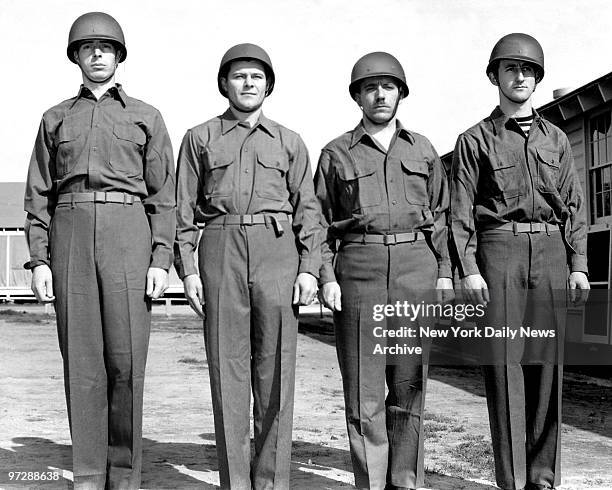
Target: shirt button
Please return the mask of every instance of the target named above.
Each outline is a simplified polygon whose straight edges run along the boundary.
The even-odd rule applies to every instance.
[[[95,151],[93,152],[97,151],[97,147],[93,146],[95,147],[92,147],[92,151]]]
[[[392,179],[389,180],[391,183],[395,181]]]
[[[249,170],[247,169],[246,168],[245,173],[249,173]]]
[[[396,205],[397,203],[396,199],[395,201],[394,199],[392,202],[393,205]]]

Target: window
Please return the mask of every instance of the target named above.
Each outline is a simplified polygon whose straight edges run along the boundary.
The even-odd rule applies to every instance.
[[[590,152],[590,167],[589,174],[591,194],[591,214],[592,222],[596,221],[600,218],[612,216],[612,129],[611,120],[612,112],[609,111],[591,118],[590,123],[590,131],[588,141]]]

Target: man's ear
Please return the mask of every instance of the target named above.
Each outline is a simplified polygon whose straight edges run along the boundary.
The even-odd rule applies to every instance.
[[[220,77],[220,82],[222,90],[227,94],[227,78],[225,77]]]
[[[79,63],[78,50],[74,50],[73,53],[73,58],[76,64],[79,65]]]
[[[353,98],[357,104],[360,108],[362,107],[361,98],[361,96],[359,92],[356,92]]]
[[[493,85],[498,86],[499,84],[497,78],[493,72],[488,72],[488,74],[487,74],[490,81]]]

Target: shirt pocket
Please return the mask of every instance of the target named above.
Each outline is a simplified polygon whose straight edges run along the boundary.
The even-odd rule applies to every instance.
[[[404,159],[401,162],[404,184],[405,196],[408,203],[418,205],[428,205],[429,200],[427,190],[427,183],[429,175],[429,166],[427,162],[423,160]]]
[[[235,159],[233,153],[220,149],[208,148],[204,150],[202,157],[204,169],[204,194],[206,199],[222,196],[228,196],[232,194],[233,188],[233,169],[232,165]]]
[[[289,198],[289,192],[286,178],[286,174],[289,169],[289,164],[287,155],[282,152],[274,153],[257,153],[257,164],[255,180],[255,193],[261,198],[279,201],[287,201]]]
[[[55,169],[56,177],[60,179],[71,173],[77,163],[84,148],[83,141],[81,137],[82,132],[80,122],[70,118],[65,118],[58,130],[56,142],[57,146],[57,151],[55,161]]]
[[[541,191],[548,192],[556,192],[558,187],[559,174],[560,168],[560,161],[558,152],[552,149],[537,148],[536,152],[537,156],[538,187]]]
[[[507,152],[494,154],[490,156],[491,171],[491,178],[494,185],[498,188],[499,192],[506,200],[517,197],[524,194],[525,183],[522,173],[521,156],[516,150]]]
[[[362,209],[380,205],[382,198],[380,186],[375,166],[362,163],[360,164],[344,164],[338,167],[338,175],[342,189],[343,198],[350,203],[352,210],[356,212]]]
[[[124,124],[120,123],[113,126],[113,133],[111,145],[110,160],[110,164],[112,168],[129,176],[142,179],[143,175],[143,158],[146,141],[146,135],[140,127],[134,124]]]

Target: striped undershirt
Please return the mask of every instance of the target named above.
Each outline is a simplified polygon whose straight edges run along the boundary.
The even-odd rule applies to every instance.
[[[526,136],[530,135],[529,134],[530,129],[534,119],[534,117],[533,113],[528,116],[522,117],[516,117],[514,118],[525,135]]]

